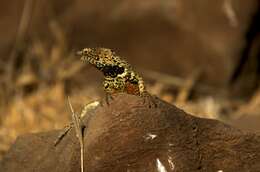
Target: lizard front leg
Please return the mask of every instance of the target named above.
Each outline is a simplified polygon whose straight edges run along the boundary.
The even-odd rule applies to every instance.
[[[124,92],[125,84],[124,80],[122,79],[124,78],[118,77],[113,78],[111,77],[106,77],[103,83],[103,87],[106,95],[105,100],[107,105],[109,105],[110,101],[114,99],[113,98],[112,95],[116,93]],[[102,102],[101,103],[102,105]]]

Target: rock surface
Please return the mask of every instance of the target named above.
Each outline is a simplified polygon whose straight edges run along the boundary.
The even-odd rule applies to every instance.
[[[213,172],[222,171],[226,172],[239,171],[260,171],[260,137],[252,133],[246,133],[215,120],[205,119],[194,117],[188,114],[174,106],[166,103],[156,98],[145,98],[124,94],[115,95],[109,106],[97,107],[87,125],[85,118],[83,120],[87,127],[84,137],[85,152],[84,153],[85,159],[84,163],[86,172],[106,172],[110,171],[117,172],[129,171],[138,172],[162,172],[166,171],[185,172],[202,171]],[[4,158],[0,166],[0,171],[11,172],[19,171],[22,172],[31,172],[35,171],[40,172],[65,172],[80,171],[80,148],[73,128],[55,148],[54,143],[60,131],[51,131],[46,133],[30,134],[19,137]],[[157,107],[149,107],[149,105],[153,105],[157,103]]]

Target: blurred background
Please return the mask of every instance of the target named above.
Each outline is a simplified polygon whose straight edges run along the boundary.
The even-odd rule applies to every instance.
[[[67,97],[70,96],[73,106],[77,112],[88,102],[99,99],[104,95],[101,84],[102,75],[92,67],[81,62],[75,55],[76,51],[86,47],[105,47],[114,49],[118,54],[128,60],[144,78],[151,93],[170,103],[175,105],[196,116],[207,118],[217,119],[246,131],[260,132],[260,2],[256,0],[220,0],[216,1],[200,0],[193,1],[187,0],[95,0],[58,0],[54,1],[34,0],[2,0],[0,10],[0,159],[19,135],[26,133],[39,132],[62,128],[69,123],[71,115],[67,103]]]

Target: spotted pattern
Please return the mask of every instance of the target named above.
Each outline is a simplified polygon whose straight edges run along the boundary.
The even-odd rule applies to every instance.
[[[143,80],[139,75],[138,73],[134,71],[127,61],[123,59],[110,49],[104,48],[86,48],[76,53],[80,55],[82,60],[88,62],[102,72],[104,75],[103,87],[106,92],[111,94],[112,93],[125,92],[129,94],[140,95],[145,91],[145,88]]]

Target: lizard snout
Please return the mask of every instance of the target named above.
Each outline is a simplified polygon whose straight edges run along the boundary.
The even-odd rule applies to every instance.
[[[89,61],[90,60],[86,57],[88,52],[89,52],[86,48],[80,51],[78,51],[74,54],[77,56],[81,57],[81,60],[85,61]]]
[[[83,55],[83,51],[78,51],[74,54],[76,54],[76,56],[82,56]]]

